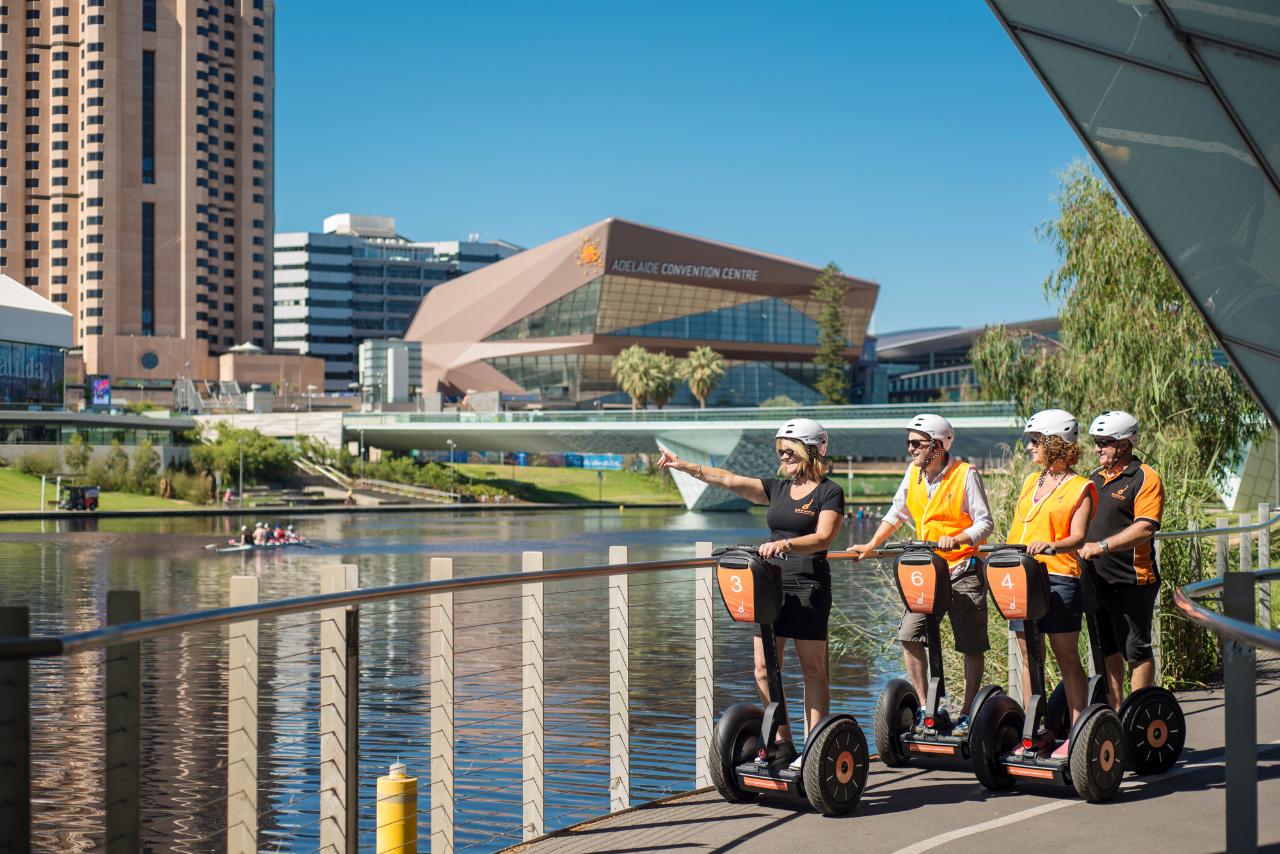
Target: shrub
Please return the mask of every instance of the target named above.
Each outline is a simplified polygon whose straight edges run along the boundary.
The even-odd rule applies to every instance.
[[[795,408],[800,406],[800,404],[786,395],[777,395],[760,402],[759,406],[762,408]]]
[[[89,463],[92,453],[92,449],[82,433],[77,432],[72,434],[70,442],[64,452],[64,461],[68,470],[74,472],[83,472]]]
[[[134,450],[128,474],[128,486],[130,491],[145,494],[154,493],[158,480],[158,476],[161,465],[160,457],[149,441],[143,440]]]
[[[177,469],[170,472],[171,487],[175,498],[198,504],[203,504],[209,501],[208,483],[204,475],[197,474],[185,470]]]
[[[18,469],[25,474],[37,476],[54,474],[61,469],[61,456],[57,449],[46,448],[44,449],[34,449],[23,452],[17,462]]]

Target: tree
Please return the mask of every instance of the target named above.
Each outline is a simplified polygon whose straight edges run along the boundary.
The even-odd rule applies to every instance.
[[[648,398],[660,409],[674,396],[678,371],[677,360],[668,353],[647,354],[645,362],[645,378]]]
[[[701,346],[692,351],[679,365],[677,373],[678,378],[686,382],[690,391],[699,402],[701,408],[706,409],[706,400],[725,374],[725,362],[721,355],[709,347]]]
[[[64,461],[66,468],[70,471],[78,473],[83,472],[88,465],[92,454],[92,449],[82,433],[76,432],[71,435],[70,441],[64,453]]]
[[[1163,476],[1166,498],[1163,527],[1168,530],[1208,527],[1207,511],[1226,469],[1265,428],[1266,422],[1234,370],[1214,361],[1214,342],[1205,324],[1145,235],[1100,177],[1079,163],[1062,173],[1058,217],[1041,228],[1040,236],[1056,248],[1061,261],[1043,285],[1047,298],[1061,304],[1059,342],[1052,342],[1023,331],[994,326],[977,340],[970,355],[986,398],[1014,400],[1024,415],[1049,406],[1073,411],[1084,423],[1101,411],[1118,408],[1134,414],[1142,427],[1137,452]],[[1180,618],[1161,620],[1165,680],[1179,686],[1206,678],[1216,665],[1217,640]],[[1159,552],[1162,576],[1161,611],[1173,613],[1172,590],[1194,579],[1198,542],[1187,540],[1166,541]]]
[[[614,359],[611,365],[611,374],[618,383],[619,387],[632,398],[632,410],[646,406],[649,398],[647,374],[647,363],[650,353],[641,345],[632,345],[619,353]]]
[[[161,460],[150,441],[145,439],[134,448],[128,478],[129,487],[134,491],[141,493],[149,493],[154,491],[161,465]]]
[[[759,403],[759,407],[764,408],[799,408],[801,405],[795,400],[784,394],[780,394],[771,397]]]
[[[847,346],[846,331],[848,324],[848,312],[845,305],[846,281],[839,266],[832,261],[819,273],[812,291],[812,299],[818,303],[818,345],[814,361],[819,370],[816,388],[828,405],[842,405],[848,402],[849,367],[846,352]]]
[[[220,472],[227,478],[239,478],[241,450],[243,448],[243,470],[246,484],[278,479],[286,474],[292,466],[292,453],[285,444],[256,430],[231,427],[227,422],[219,422],[212,430],[201,434],[201,442],[192,446],[191,452],[192,462],[197,470],[208,475]]]

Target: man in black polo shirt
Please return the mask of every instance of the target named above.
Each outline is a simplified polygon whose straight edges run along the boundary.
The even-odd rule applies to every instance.
[[[1100,467],[1090,476],[1098,491],[1098,507],[1089,524],[1085,543],[1077,554],[1092,565],[1100,606],[1096,621],[1106,662],[1109,702],[1117,710],[1123,697],[1124,661],[1130,664],[1132,692],[1154,684],[1155,668],[1151,639],[1154,608],[1160,584],[1152,536],[1161,524],[1164,496],[1162,483],[1156,471],[1133,456],[1133,445],[1138,433],[1138,422],[1132,415],[1117,410],[1099,414],[1090,427]]]

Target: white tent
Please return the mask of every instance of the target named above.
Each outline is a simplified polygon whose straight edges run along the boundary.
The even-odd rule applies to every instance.
[[[9,276],[0,274],[0,341],[5,341],[68,348],[73,345],[73,316],[69,313]]]

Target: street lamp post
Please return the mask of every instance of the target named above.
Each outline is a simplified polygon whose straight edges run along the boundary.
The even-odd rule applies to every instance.
[[[243,439],[239,437],[238,441],[239,451],[239,467],[238,496],[239,506],[243,508],[244,502],[243,487],[243,464],[244,460]]]
[[[308,396],[307,405],[307,411],[308,413],[312,412],[312,402],[314,395],[314,393],[317,387],[315,384],[308,384],[307,387]]]
[[[365,447],[364,438],[364,431],[363,429],[359,431],[359,438],[360,442],[359,446],[360,466],[360,476],[362,480],[364,476]]]
[[[457,444],[451,439],[446,439],[449,450],[450,476],[450,487],[449,491],[452,497],[455,487],[454,449]]]

